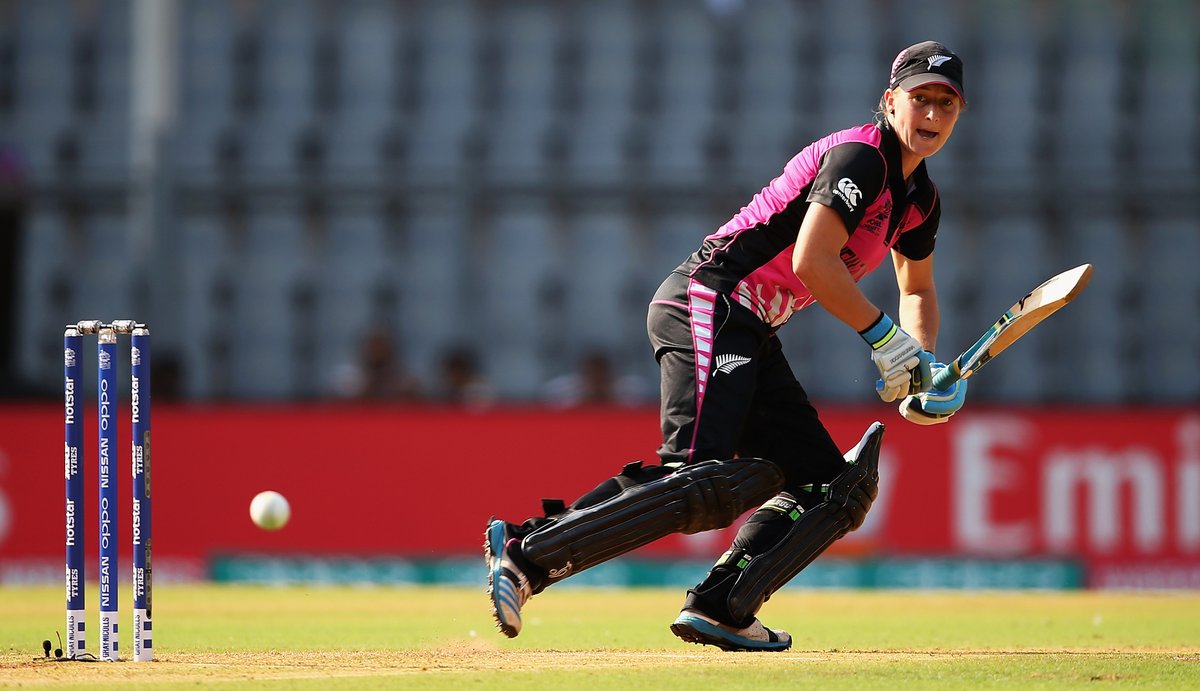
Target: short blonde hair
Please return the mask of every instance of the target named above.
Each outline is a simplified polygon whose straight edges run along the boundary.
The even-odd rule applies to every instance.
[[[888,93],[897,91],[902,88],[898,86],[891,89],[885,90],[881,96],[875,110],[873,112],[873,119],[876,124],[881,126],[886,125],[890,127],[890,122],[887,117],[888,113],[886,98]]]

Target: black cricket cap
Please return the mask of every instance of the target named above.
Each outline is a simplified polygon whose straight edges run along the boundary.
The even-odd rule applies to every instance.
[[[936,83],[945,84],[955,91],[966,104],[965,91],[963,87],[963,63],[961,59],[942,44],[934,41],[925,41],[911,46],[903,50],[896,56],[891,69],[889,88],[900,87],[908,91],[924,85]]]

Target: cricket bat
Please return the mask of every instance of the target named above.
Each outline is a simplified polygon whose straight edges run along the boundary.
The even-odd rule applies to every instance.
[[[961,379],[967,379],[1038,324],[1070,302],[1086,287],[1093,273],[1092,264],[1084,264],[1054,276],[1035,288],[1019,300],[985,331],[978,341],[950,363],[933,378],[933,389],[944,389]]]

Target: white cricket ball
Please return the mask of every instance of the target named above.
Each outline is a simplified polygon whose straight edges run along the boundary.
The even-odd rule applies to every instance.
[[[283,528],[290,518],[290,505],[284,496],[275,491],[264,491],[257,494],[251,502],[249,512],[254,523],[264,530],[273,531]]]

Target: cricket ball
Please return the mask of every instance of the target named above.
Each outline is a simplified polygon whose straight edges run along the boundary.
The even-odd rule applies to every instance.
[[[285,526],[290,517],[290,505],[284,496],[275,491],[264,491],[259,493],[252,499],[249,510],[251,518],[258,527],[270,531],[278,530]]]

